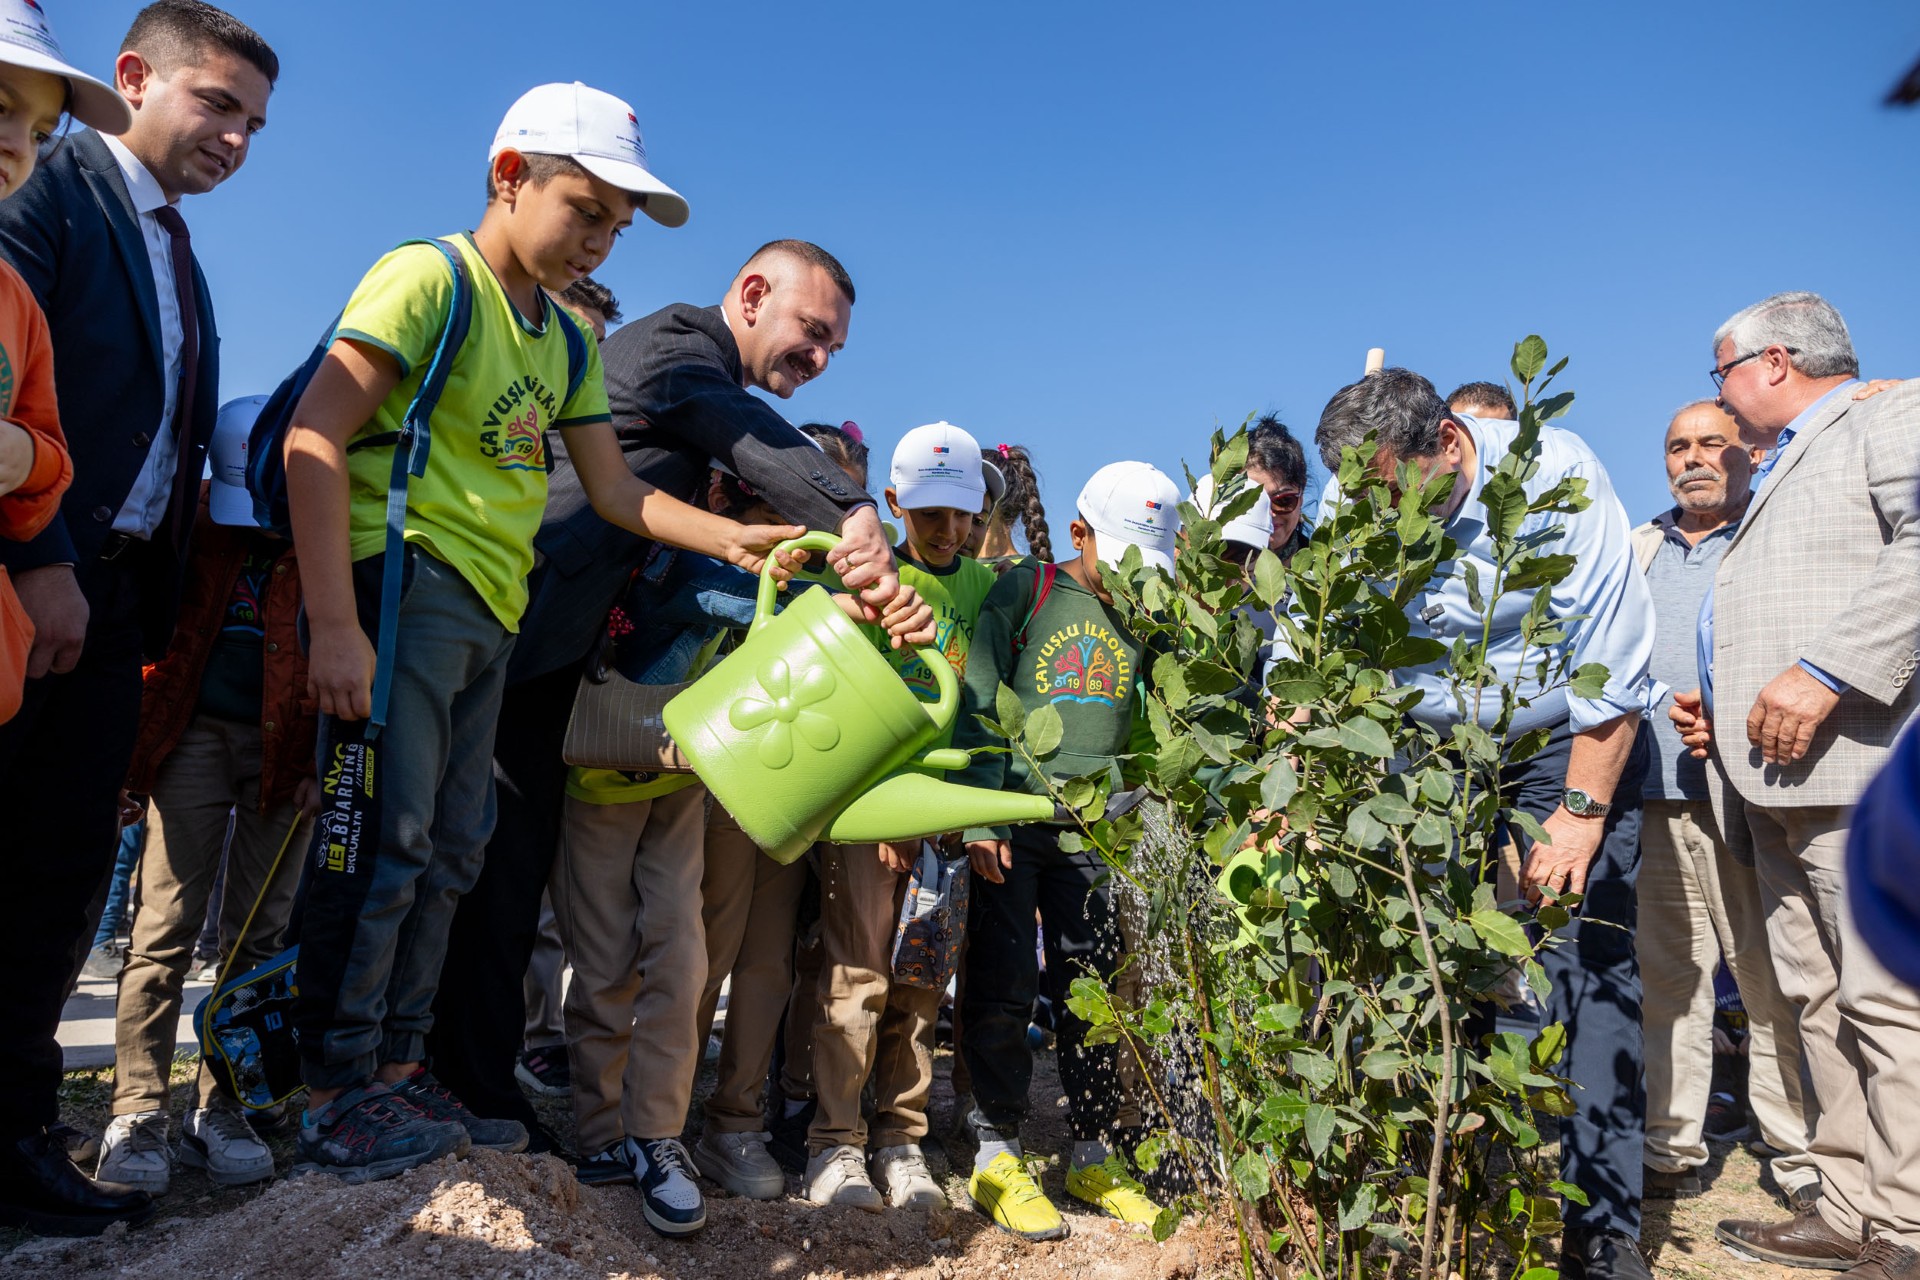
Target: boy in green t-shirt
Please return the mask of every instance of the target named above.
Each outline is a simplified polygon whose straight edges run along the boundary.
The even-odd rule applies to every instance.
[[[918,1145],[927,1133],[926,1108],[932,1080],[933,1026],[942,992],[892,982],[895,931],[909,874],[918,858],[918,845],[822,845],[820,1014],[813,1031],[813,1079],[817,1111],[809,1129],[804,1194],[815,1203],[926,1208],[946,1203]],[[897,552],[901,582],[914,587],[934,611],[936,646],[964,680],[976,620],[995,579],[992,569],[962,553],[976,514],[1005,487],[969,433],[942,421],[910,431],[894,452],[886,501],[907,532]],[[929,664],[911,649],[885,650],[900,677],[923,702],[939,700]],[[876,1102],[871,1130],[862,1113],[861,1093],[870,1073]]]
[[[293,530],[301,555],[324,788],[301,924],[300,997],[294,1020],[309,1097],[295,1167],[333,1172],[353,1182],[388,1176],[474,1143],[512,1152],[528,1141],[519,1122],[477,1119],[423,1069],[424,1043],[455,901],[474,883],[495,813],[490,760],[505,669],[526,600],[525,580],[546,495],[546,431],[559,428],[599,514],[635,532],[758,569],[760,552],[801,529],[743,526],[677,502],[629,473],[612,432],[597,343],[584,336],[586,376],[569,395],[568,329],[578,326],[546,297],[600,267],[637,208],[667,227],[685,223],[686,202],[649,172],[633,111],[620,99],[577,83],[540,85],[509,109],[490,150],[487,208],[475,232],[448,239],[465,263],[473,298],[471,324],[434,415],[430,464],[406,494],[404,583],[394,652],[377,657],[392,673],[387,727],[374,739],[365,734],[374,681],[390,447],[371,438],[397,429],[442,336],[453,280],[444,257],[431,246],[406,246],[382,258],[356,288],[287,432],[286,471]]]

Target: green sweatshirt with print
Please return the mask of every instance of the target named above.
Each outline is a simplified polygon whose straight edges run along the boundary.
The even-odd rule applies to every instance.
[[[1065,572],[1055,572],[1053,586],[1025,628],[1025,643],[1015,647],[1042,580],[1042,566],[1025,562],[1004,572],[987,595],[976,628],[963,687],[962,707],[953,741],[960,749],[1003,744],[975,719],[982,714],[997,720],[996,701],[999,685],[1011,687],[1028,713],[1051,704],[1061,717],[1063,736],[1058,750],[1039,764],[1049,780],[1102,772],[1118,756],[1149,748],[1143,697],[1142,645],[1127,630],[1115,610]],[[952,776],[954,781],[982,788],[1044,794],[1046,789],[1017,754],[978,753],[967,769]],[[1008,827],[968,830],[968,840],[1008,839]]]

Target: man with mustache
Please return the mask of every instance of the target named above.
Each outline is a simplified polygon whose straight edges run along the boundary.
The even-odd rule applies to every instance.
[[[872,499],[800,431],[747,389],[752,386],[784,400],[819,375],[846,342],[855,290],[845,268],[819,245],[779,239],[761,247],[740,267],[719,307],[673,304],[612,333],[601,348],[614,424],[631,470],[674,496],[691,500],[704,490],[716,459],[788,518],[845,539],[827,560],[878,615],[901,590],[891,548]],[[537,928],[539,901],[552,867],[565,774],[560,749],[582,662],[595,645],[609,610],[652,545],[597,518],[579,491],[562,443],[549,442],[555,463],[521,637],[513,659],[498,732],[495,767],[500,813],[480,879],[458,906],[435,1012],[432,1051],[440,1078],[479,1115],[521,1121],[542,1150],[549,1140],[513,1077],[525,1018],[521,984]],[[910,638],[932,642],[930,612],[923,633]]]
[[[1652,718],[1654,758],[1646,776],[1636,945],[1642,974],[1647,1102],[1645,1194],[1652,1199],[1698,1194],[1709,1153],[1705,1139],[1737,1137],[1731,1128],[1706,1133],[1713,1059],[1714,969],[1723,958],[1736,981],[1748,1018],[1747,1050],[1752,1111],[1765,1141],[1780,1153],[1772,1161],[1774,1178],[1795,1208],[1811,1205],[1819,1195],[1818,1175],[1807,1153],[1808,1131],[1802,1103],[1798,1025],[1773,973],[1760,892],[1741,818],[1730,842],[1713,815],[1708,763],[1690,754],[1663,708]],[[1711,399],[1682,407],[1667,428],[1663,453],[1675,506],[1633,531],[1635,558],[1646,575],[1657,619],[1651,674],[1672,689],[1688,689],[1697,675],[1694,628],[1701,602],[1750,502],[1752,473],[1766,450],[1743,442],[1732,415]],[[1725,1123],[1744,1131],[1746,1118],[1736,1115]]]

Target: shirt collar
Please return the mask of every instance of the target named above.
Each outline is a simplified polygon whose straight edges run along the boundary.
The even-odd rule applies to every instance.
[[[1820,411],[1836,396],[1844,391],[1849,392],[1860,384],[1859,379],[1849,379],[1831,389],[1800,412],[1780,433],[1775,448],[1782,449],[1800,431],[1810,423],[1814,415]]]
[[[1674,542],[1686,549],[1691,549],[1695,544],[1688,542],[1677,526],[1680,510],[1677,505],[1653,517],[1650,523],[1662,532],[1664,540]],[[1721,536],[1731,537],[1739,529],[1744,513],[1705,536],[1702,542]]]
[[[124,144],[119,138],[108,134],[100,134],[101,138],[116,160],[136,212],[140,214],[151,213],[170,203],[158,182],[144,165]]]

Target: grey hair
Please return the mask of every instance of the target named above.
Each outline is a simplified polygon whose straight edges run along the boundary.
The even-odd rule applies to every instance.
[[[1777,293],[1743,309],[1718,327],[1712,340],[1716,359],[1721,345],[1731,339],[1735,358],[1776,345],[1794,349],[1791,366],[1810,379],[1858,374],[1858,363],[1846,324],[1836,309],[1816,293],[1802,291]]]
[[[1324,408],[1315,433],[1316,446],[1327,469],[1338,474],[1343,448],[1360,445],[1370,437],[1396,460],[1432,457],[1440,451],[1440,429],[1449,412],[1429,379],[1403,368],[1389,366],[1338,390]]]
[[[1690,401],[1680,406],[1671,413],[1668,420],[1669,426],[1685,414],[1702,409],[1713,409],[1728,417],[1732,416],[1731,410],[1727,409],[1717,398],[1709,397]]]

